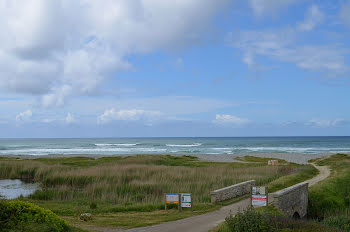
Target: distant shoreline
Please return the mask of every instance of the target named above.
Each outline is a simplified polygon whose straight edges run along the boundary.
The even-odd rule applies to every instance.
[[[38,155],[0,155],[0,157],[4,157],[24,159],[50,158],[58,158],[81,157],[87,157],[96,158],[116,156],[126,157],[130,156],[145,155],[159,155],[183,156],[185,155],[197,157],[202,160],[214,162],[241,162],[235,159],[236,157],[250,156],[266,158],[273,158],[287,160],[285,161],[301,164],[307,164],[309,160],[317,158],[326,157],[332,155],[336,153],[319,153],[315,154],[293,153],[251,153],[229,154],[184,154],[186,153],[180,154],[153,154],[116,154],[112,155],[96,154],[60,154]],[[349,154],[348,152],[344,154]]]

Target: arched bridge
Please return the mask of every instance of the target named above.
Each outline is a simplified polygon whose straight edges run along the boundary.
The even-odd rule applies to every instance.
[[[294,185],[271,194],[271,199],[273,204],[276,208],[287,216],[295,218],[301,218],[305,217],[307,213],[308,201],[308,183],[299,183],[301,184]]]

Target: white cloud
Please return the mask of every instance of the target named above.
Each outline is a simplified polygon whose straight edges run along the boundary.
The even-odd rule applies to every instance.
[[[250,122],[249,120],[244,118],[240,118],[234,115],[222,114],[216,114],[216,117],[214,121],[213,119],[213,123],[220,124],[227,124],[237,126],[241,126],[246,124]]]
[[[249,0],[250,7],[251,7],[253,11],[256,16],[260,16],[268,14],[278,14],[278,13],[291,5],[296,3],[300,1],[298,0]]]
[[[305,125],[313,127],[327,128],[328,127],[335,127],[340,125],[344,123],[345,121],[345,120],[341,118],[336,118],[338,119],[331,120],[313,119],[307,122]]]
[[[175,62],[173,63],[173,67],[178,70],[183,70],[184,68],[184,62],[182,58],[177,58]]]
[[[46,118],[42,120],[42,122],[47,123],[51,123],[56,121],[56,119],[55,119]]]
[[[341,19],[344,23],[350,27],[350,0],[348,0],[346,4],[343,5],[340,11],[340,14],[339,15]]]
[[[65,118],[65,122],[68,124],[70,124],[76,122],[76,120],[74,116],[75,115],[73,115],[70,113],[69,112]]]
[[[301,31],[311,31],[315,26],[323,21],[324,16],[322,12],[319,9],[317,5],[312,5],[307,12],[305,20],[297,25],[297,29]]]
[[[256,64],[254,60],[254,54],[251,52],[246,52],[243,56],[242,60],[243,62],[244,63],[248,65],[248,67],[252,68],[252,66],[253,68]]]
[[[240,49],[243,53],[243,62],[247,64],[250,67],[257,62],[253,59],[259,56],[267,57],[273,60],[283,62],[291,63],[302,69],[309,71],[320,73],[324,76],[329,77],[336,77],[347,72],[348,68],[346,64],[346,57],[347,51],[341,47],[322,45],[300,45],[295,42],[297,35],[296,30],[292,29],[286,29],[284,30],[275,30],[253,31],[243,31],[238,35],[229,34],[228,38],[228,42],[232,47]]]
[[[117,72],[131,67],[126,57],[130,54],[150,52],[158,50],[172,50],[200,42],[212,19],[229,1],[195,0],[190,1],[186,0],[171,1],[155,0],[141,0],[137,1],[111,0],[98,1],[88,0],[81,1],[41,0],[14,1],[0,0],[0,88],[9,92],[31,94],[42,96],[42,105],[47,106],[60,106],[64,104],[67,97],[78,95],[89,95],[98,94],[105,79],[111,77]]]
[[[107,109],[142,109],[148,111],[160,111],[166,115],[173,116],[199,114],[229,107],[250,104],[252,102],[246,101],[229,102],[229,101],[211,98],[184,96],[155,96],[157,97],[133,98],[121,98],[117,100],[114,98],[92,98],[87,101],[79,99],[74,99],[64,108],[69,112],[77,112],[88,115],[99,114]]]
[[[32,111],[30,110],[26,110],[26,111],[19,113],[16,117],[16,121],[27,121],[31,119],[32,115]]]
[[[98,117],[98,123],[107,123],[111,121],[119,120],[126,121],[136,121],[140,120],[151,121],[158,119],[162,116],[162,113],[158,111],[150,111],[137,109],[123,110],[115,111],[114,107],[111,109],[106,110],[103,114]]]

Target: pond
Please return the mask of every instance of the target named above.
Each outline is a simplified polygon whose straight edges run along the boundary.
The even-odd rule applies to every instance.
[[[18,179],[3,179],[5,180],[0,180],[0,198],[5,199],[14,199],[20,197],[21,195],[25,197],[28,196],[33,193],[37,190],[41,188],[39,183],[26,183]]]

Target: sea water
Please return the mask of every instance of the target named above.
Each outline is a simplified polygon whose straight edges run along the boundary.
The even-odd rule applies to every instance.
[[[275,153],[317,154],[323,153],[350,153],[350,137],[248,137],[200,138],[190,137],[192,138],[85,138],[63,139],[0,139],[0,155],[30,155],[34,156],[51,155],[57,154],[62,155],[81,155],[85,154],[100,155],[121,155],[144,154],[206,154],[210,155],[231,154]]]

